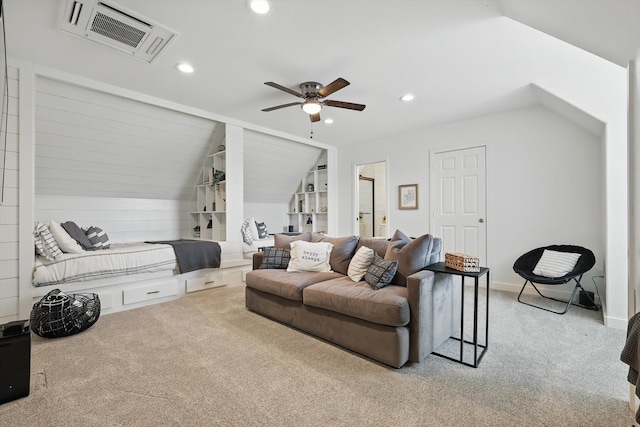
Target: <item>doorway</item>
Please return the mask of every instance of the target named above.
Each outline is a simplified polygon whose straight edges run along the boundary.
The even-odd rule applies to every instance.
[[[485,146],[436,153],[432,154],[433,176],[431,187],[431,191],[433,195],[433,233],[443,239],[443,253],[450,252],[456,252],[468,254],[479,258],[481,265],[487,265],[486,252],[487,233],[486,228],[486,175]]]
[[[361,237],[372,238],[387,238],[387,182],[386,161],[378,162],[360,165],[356,166],[356,215],[354,228],[355,234]]]

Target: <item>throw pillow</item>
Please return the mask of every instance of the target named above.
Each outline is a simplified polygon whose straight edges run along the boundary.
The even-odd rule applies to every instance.
[[[564,276],[572,271],[581,255],[574,253],[562,252],[545,249],[541,257],[533,271],[535,275],[546,277],[555,278]]]
[[[249,221],[245,219],[242,224],[241,229],[242,239],[243,237],[243,242],[247,244],[247,245],[251,245],[253,244],[253,240],[251,230],[249,225]]]
[[[264,222],[259,223],[257,222],[256,221],[256,225],[258,232],[259,239],[264,239],[268,237],[268,233],[267,228]]]
[[[373,259],[364,276],[365,281],[371,285],[373,289],[378,290],[391,283],[392,280],[396,272],[398,265],[398,261],[388,261],[381,258],[381,257],[374,253]]]
[[[313,243],[300,240],[291,242],[291,258],[287,270],[288,272],[299,271],[326,272],[332,272],[331,267],[329,262],[333,244],[324,242]]]
[[[106,233],[99,227],[91,226],[86,230],[86,235],[89,240],[94,248],[99,249],[108,249],[110,246],[109,239]]]
[[[62,256],[62,252],[55,239],[48,228],[44,223],[36,222],[34,229],[34,240],[36,251],[38,254],[51,261],[58,259]]]
[[[430,257],[433,247],[433,238],[431,234],[426,234],[413,239],[407,236],[399,230],[396,230],[390,242],[384,257],[385,260],[398,260],[398,267],[396,277],[391,281],[395,284],[402,286],[406,286],[406,278],[427,266],[430,262]]]
[[[359,282],[364,276],[366,272],[371,264],[373,260],[374,254],[374,250],[367,247],[361,246],[350,261],[347,274],[349,278],[355,282]]]
[[[248,220],[250,229],[252,236],[252,240],[258,240],[260,239],[257,228],[255,219],[252,217]]]
[[[259,269],[287,269],[290,261],[291,255],[289,249],[277,248],[270,248],[264,248],[263,253],[262,262]]]
[[[78,244],[78,242],[69,235],[60,224],[52,220],[51,219],[46,225],[58,244],[62,252],[67,253],[73,253],[75,254],[84,252],[83,248]]]
[[[337,238],[325,236],[323,233],[313,233],[311,241],[314,242],[327,242],[332,244],[333,248],[331,254],[330,263],[333,270],[346,276],[350,261],[354,255],[358,241],[358,237],[354,236],[339,237]]]
[[[77,241],[84,250],[95,250],[87,237],[85,233],[78,225],[70,221],[68,221],[61,224],[62,228],[74,239]]]
[[[283,234],[274,234],[274,246],[278,248],[282,248],[289,249],[291,248],[291,242],[299,240],[310,242],[311,240],[311,232],[301,233],[302,234],[292,236]]]

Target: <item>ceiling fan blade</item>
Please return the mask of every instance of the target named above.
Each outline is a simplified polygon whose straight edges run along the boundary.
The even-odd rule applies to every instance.
[[[260,111],[267,112],[288,107],[303,104],[300,102],[293,102],[295,103],[290,103],[276,106],[263,109]]]
[[[342,78],[339,78],[325,86],[321,89],[318,92],[319,97],[323,98],[326,97],[350,84],[348,81]]]
[[[298,97],[304,97],[301,93],[273,82],[265,82],[264,84],[283,91]]]
[[[326,100],[322,102],[324,103],[322,104],[332,107],[344,108],[349,109],[360,111],[364,110],[366,106],[362,104],[359,104],[340,101]]]
[[[311,122],[317,122],[321,120],[320,115],[320,113],[315,113],[317,114],[310,114],[310,118]]]

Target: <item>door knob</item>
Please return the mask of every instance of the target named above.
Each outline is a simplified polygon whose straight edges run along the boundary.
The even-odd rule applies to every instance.
[[[484,219],[482,218],[480,218],[479,221],[479,223],[484,223]]]

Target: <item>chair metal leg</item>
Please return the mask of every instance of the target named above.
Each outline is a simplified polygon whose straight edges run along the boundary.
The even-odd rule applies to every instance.
[[[593,306],[591,307],[580,304],[573,303],[573,300],[578,289],[579,288],[584,291],[580,283],[581,275],[579,279],[573,278],[576,283],[574,287],[571,295],[568,301],[561,300],[551,297],[543,295],[535,285],[534,283],[527,279],[526,279],[524,284],[517,298],[520,303],[561,315],[567,312],[571,305],[575,305],[584,308],[597,311],[598,308],[593,300],[588,294],[586,294],[590,301],[592,302]],[[556,311],[540,306],[526,302],[521,300],[521,296],[525,288],[529,282],[531,285],[541,297],[559,302],[566,303],[566,306],[563,311]]]

